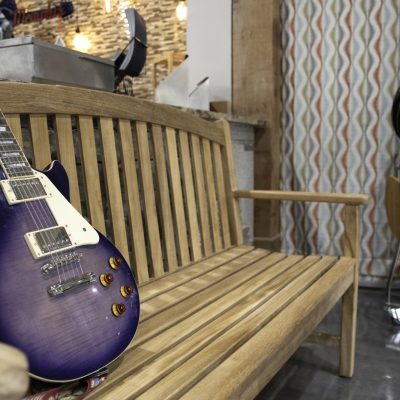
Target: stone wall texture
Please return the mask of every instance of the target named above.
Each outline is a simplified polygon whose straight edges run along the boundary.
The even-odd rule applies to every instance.
[[[105,0],[90,1],[86,0],[74,0],[75,14],[65,21],[59,18],[15,26],[14,36],[30,35],[49,42],[54,43],[56,36],[60,34],[68,47],[73,48],[73,40],[78,23],[81,33],[90,40],[91,46],[87,52],[101,57],[112,58],[118,50],[124,48],[129,39],[129,30],[124,11],[127,7],[133,7],[142,15],[146,22],[147,27],[148,49],[146,64],[140,76],[135,78],[126,78],[119,89],[140,98],[152,99],[154,94],[152,84],[152,69],[154,57],[169,51],[186,52],[186,21],[181,22],[175,17],[176,0],[160,0],[156,1],[144,0],[139,2],[126,0],[111,0],[112,9],[110,13],[105,12]],[[48,0],[21,0],[17,2],[18,8],[30,11],[47,8]],[[159,79],[166,73],[161,65],[157,70],[157,75]],[[60,4],[57,0],[54,5]]]

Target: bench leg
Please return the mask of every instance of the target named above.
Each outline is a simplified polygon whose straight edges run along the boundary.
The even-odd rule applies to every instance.
[[[345,293],[342,298],[341,330],[340,349],[340,362],[339,375],[345,377],[352,377],[354,372],[355,349],[356,335],[357,304],[358,294],[358,288],[356,284],[353,284]]]

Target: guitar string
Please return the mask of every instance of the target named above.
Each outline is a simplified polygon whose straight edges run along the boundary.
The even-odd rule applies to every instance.
[[[36,207],[30,202],[23,202],[30,215],[33,222],[36,227],[36,230],[42,230],[48,227],[43,227],[43,221],[39,217],[40,225],[39,226],[37,217],[36,219],[34,215],[35,213],[38,218],[38,213]],[[12,145],[8,145],[12,148],[7,149],[7,145],[5,145],[5,151],[15,151],[15,146],[19,152],[22,153],[22,149],[19,149],[19,146],[15,139],[7,120],[2,112],[1,112],[3,120],[5,121],[11,133],[12,137],[7,139],[11,139],[16,142],[13,147]],[[10,174],[7,167],[5,165],[6,173],[11,179],[19,176],[18,170],[15,167],[14,170],[10,167]],[[23,171],[26,174],[32,174],[32,169],[24,166]],[[22,161],[23,164],[27,163],[27,161],[24,157],[20,156],[16,158],[20,162]],[[21,191],[23,191],[26,197],[29,197],[27,192],[23,185]],[[60,284],[61,282],[61,277],[57,268],[57,271]],[[48,235],[49,234],[45,233],[47,240],[49,239]],[[1,146],[4,147],[4,145]],[[65,274],[64,277],[65,280]]]
[[[49,228],[44,226],[42,220],[38,216],[38,212],[37,208],[34,203],[38,201],[29,201],[23,203],[28,211],[35,226],[36,226],[36,230],[43,230],[43,233],[46,238],[48,242],[50,242],[49,238],[48,231],[43,229]],[[11,178],[18,177],[18,169],[14,168],[14,172],[11,167],[10,175],[7,167],[5,167],[7,175]],[[54,259],[52,252],[50,255],[52,262],[56,265],[59,282],[61,284],[61,278],[58,265]],[[1,147],[6,147],[3,151],[16,151],[11,145],[8,145],[12,148],[7,149],[7,143],[6,145],[2,144]],[[4,115],[2,111],[0,110],[3,119],[7,124],[10,131],[13,137],[12,132],[7,120]],[[25,167],[22,172],[30,174],[33,172],[31,168]],[[9,138],[13,140],[17,143],[14,144],[21,153],[23,153],[14,137]],[[17,159],[21,159],[19,161],[25,164],[26,160],[21,156],[17,157]],[[29,194],[23,186],[21,187],[26,197]],[[65,273],[62,269],[63,276],[66,281]],[[39,219],[40,224],[37,223]]]
[[[68,275],[68,271],[72,274],[72,278],[76,277],[75,272],[78,276],[80,270],[83,276],[84,272],[83,267],[82,267],[79,254],[72,248],[65,249],[61,249],[50,254],[57,260],[55,262],[57,266],[61,263],[62,272]],[[43,215],[48,216],[49,223],[54,225],[52,220],[51,222],[51,216],[53,219],[57,227],[57,222],[54,217],[53,213],[47,201],[45,200],[38,200],[37,203],[42,208]],[[56,243],[56,238],[52,230],[48,231],[52,237],[53,242]],[[34,191],[36,195],[40,195],[37,188],[33,187],[33,191]],[[68,256],[69,256],[72,261],[68,261]],[[70,264],[71,268],[65,268]]]
[[[62,271],[66,271],[67,274],[70,270],[74,278],[76,277],[75,272],[79,275],[79,269],[83,276],[84,272],[83,267],[82,267],[79,255],[73,248],[68,248],[64,250],[62,249],[53,253],[57,260],[57,266],[60,261],[66,267],[70,264],[72,268],[66,269],[62,266]],[[44,213],[44,215],[53,217],[56,223],[58,222],[55,219],[52,211],[47,201],[45,200],[39,200],[39,203]],[[52,236],[55,243],[56,239],[52,231],[51,230],[50,233]],[[71,257],[72,261],[68,262],[68,255],[72,256]],[[63,256],[65,256],[63,261]],[[73,259],[75,255],[75,260]]]
[[[41,227],[42,233],[48,243],[55,243],[55,237],[51,230],[47,229],[55,226],[54,222],[49,218],[47,218],[47,222],[44,217],[45,216],[49,215],[40,211],[37,206],[41,206],[43,212],[43,200],[36,200],[34,201],[25,202],[28,209],[34,212],[39,219],[41,223]],[[49,253],[52,263],[56,266],[59,279],[59,283],[61,283],[61,277],[59,271],[58,264],[54,257],[53,253]],[[32,183],[31,184],[28,179],[28,185],[30,185],[31,193],[37,196],[40,194],[37,190],[35,190]],[[33,172],[32,168],[25,167],[23,170],[24,173],[32,174]],[[31,197],[23,185],[22,190],[27,198]],[[18,157],[20,162],[27,163],[27,161],[23,156]],[[66,280],[68,276],[62,268],[63,279]],[[18,172],[11,173],[18,176]],[[35,222],[36,221],[33,215],[32,216]],[[37,223],[34,224],[38,227]]]
[[[84,271],[81,263],[79,254],[75,250],[67,249],[64,250],[56,251],[56,253],[50,253],[51,257],[57,268],[57,270],[61,259],[61,266],[64,262],[65,266],[71,264],[71,269],[74,279],[75,277],[75,270],[80,269],[81,273],[84,274]],[[38,204],[42,209],[43,213],[41,214],[46,216],[50,225],[54,226],[54,224],[51,220],[50,215],[55,220],[52,212],[47,201],[39,200],[32,202]],[[34,186],[32,182],[28,181],[28,185],[30,185],[31,189],[36,196],[40,196],[39,189]],[[56,238],[52,230],[46,230],[44,232],[48,238],[49,233],[52,237],[53,242],[56,242]],[[32,172],[31,167],[26,167],[27,172]],[[27,163],[27,160],[20,157],[23,163]],[[68,256],[71,256],[72,261],[68,262]],[[64,268],[62,270],[65,280]],[[54,262],[54,257],[58,259]],[[63,261],[62,256],[65,256]],[[11,128],[9,128],[11,132],[12,134]]]
[[[61,270],[63,274],[65,281],[68,277],[75,278],[79,268],[83,274],[83,269],[80,262],[73,261],[68,263],[68,257],[61,258],[64,256],[71,255],[73,260],[73,256],[78,254],[74,251],[71,251],[71,249],[59,250],[60,251],[50,249],[51,253],[50,254],[53,263],[58,269],[60,264]],[[50,207],[46,200],[39,200],[33,201],[33,205],[36,209],[36,204],[41,210],[40,216],[46,216],[49,227],[57,226],[57,222],[55,219]],[[57,243],[56,237],[53,230],[50,229],[43,232],[46,236],[48,241],[50,242]],[[40,195],[39,189],[33,185],[33,183],[28,181],[28,184],[33,192],[38,198]],[[68,264],[72,265],[71,268],[67,269]],[[49,241],[49,235],[52,236]]]

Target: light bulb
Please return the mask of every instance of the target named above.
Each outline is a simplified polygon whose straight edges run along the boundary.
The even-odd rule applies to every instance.
[[[111,0],[105,0],[105,9],[107,13],[110,13],[111,11]]]
[[[90,42],[87,37],[86,37],[77,30],[77,32],[73,40],[73,45],[75,49],[82,52],[86,52],[90,47],[91,46]]]
[[[176,16],[180,22],[187,19],[187,8],[186,1],[179,1],[177,6],[176,9]]]

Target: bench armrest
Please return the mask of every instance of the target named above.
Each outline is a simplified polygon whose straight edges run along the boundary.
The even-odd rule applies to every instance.
[[[265,200],[279,200],[294,201],[313,202],[336,203],[340,203],[350,205],[361,205],[369,203],[369,195],[353,194],[320,193],[308,192],[286,191],[260,190],[234,190],[233,194],[235,198],[245,198]]]

